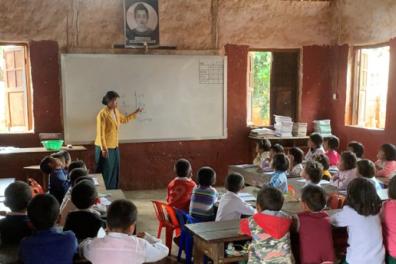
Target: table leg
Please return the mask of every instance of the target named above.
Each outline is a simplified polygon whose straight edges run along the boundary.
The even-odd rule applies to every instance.
[[[196,243],[196,241],[198,242],[199,238],[198,237],[194,235],[193,253],[194,264],[202,264],[203,262],[204,255],[203,251],[200,247],[200,243]]]

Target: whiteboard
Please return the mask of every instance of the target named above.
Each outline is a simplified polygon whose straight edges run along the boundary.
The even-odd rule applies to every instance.
[[[120,142],[143,142],[218,139],[223,139],[227,137],[226,110],[226,57],[222,56],[200,55],[144,55],[110,54],[62,54],[61,58],[64,130],[65,142],[69,144],[80,144],[91,143],[95,140],[96,132],[96,116],[102,107],[101,102],[102,98],[107,91],[112,90],[117,91],[120,96],[118,103],[119,109],[122,113],[131,113],[138,107],[143,107],[144,111],[140,114],[136,120],[120,126],[119,137]]]

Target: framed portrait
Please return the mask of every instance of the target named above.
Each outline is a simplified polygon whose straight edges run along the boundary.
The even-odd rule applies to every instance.
[[[158,0],[124,0],[124,31],[126,43],[125,44],[126,47],[143,47],[147,44],[149,46],[159,46],[159,27],[158,4]]]

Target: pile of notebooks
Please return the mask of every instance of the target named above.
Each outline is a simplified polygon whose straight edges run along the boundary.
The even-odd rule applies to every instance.
[[[307,123],[299,123],[297,122],[293,124],[293,128],[292,132],[293,136],[298,137],[305,137],[307,134]]]
[[[292,118],[287,116],[282,116],[274,115],[275,119],[275,126],[274,124],[275,131],[275,135],[281,137],[292,137],[293,123]]]
[[[329,119],[325,119],[327,120],[317,120],[313,121],[314,125],[315,132],[319,133],[323,136],[321,137],[327,137],[332,135],[332,133],[331,124]]]
[[[255,128],[257,129],[252,129],[250,132],[250,136],[258,137],[259,136],[265,137],[266,136],[273,136],[275,135],[275,131],[271,129],[265,128]]]

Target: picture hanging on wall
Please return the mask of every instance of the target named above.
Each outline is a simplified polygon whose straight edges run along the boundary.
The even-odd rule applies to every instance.
[[[124,0],[124,30],[126,42],[125,45],[127,47],[136,47],[155,46],[159,46],[159,31],[158,0]]]

